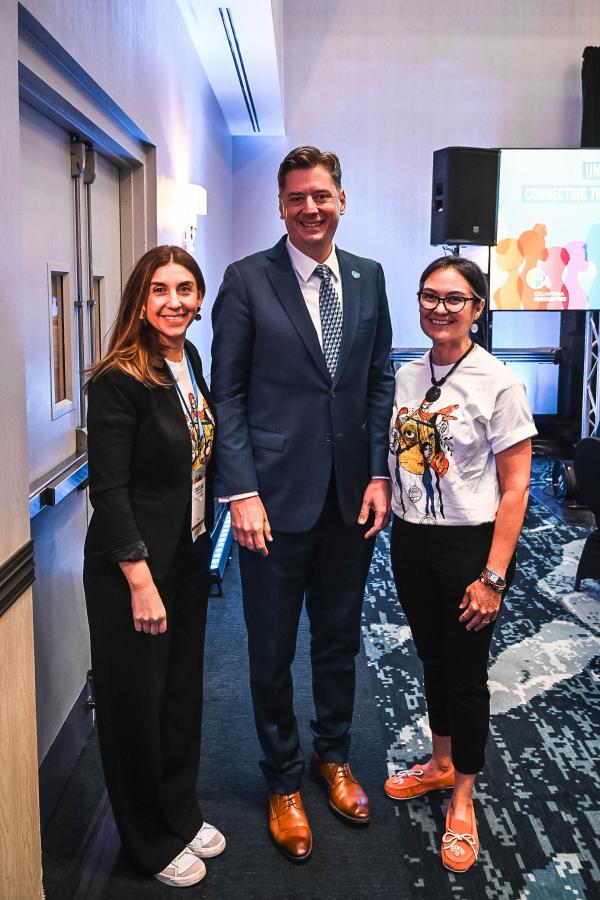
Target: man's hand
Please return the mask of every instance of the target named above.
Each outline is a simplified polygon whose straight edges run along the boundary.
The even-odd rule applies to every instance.
[[[272,541],[271,529],[265,509],[259,496],[253,496],[239,500],[230,501],[230,512],[234,537],[240,545],[250,550],[259,552],[264,556],[269,555],[266,543]]]
[[[381,478],[371,480],[364,493],[363,500],[358,520],[358,524],[366,524],[370,511],[373,510],[375,517],[373,525],[364,535],[365,539],[369,539],[387,525],[389,518],[391,506],[391,499],[390,480]]]

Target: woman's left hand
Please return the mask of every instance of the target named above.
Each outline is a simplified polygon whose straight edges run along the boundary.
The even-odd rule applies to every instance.
[[[478,578],[467,587],[459,608],[464,610],[458,621],[466,623],[466,630],[481,630],[496,619],[501,605],[502,595],[485,585]]]

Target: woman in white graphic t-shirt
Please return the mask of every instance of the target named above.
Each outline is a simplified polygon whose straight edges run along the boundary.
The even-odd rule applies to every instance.
[[[473,865],[480,850],[472,797],[476,774],[483,768],[485,744],[489,728],[488,654],[495,623],[515,570],[515,549],[527,505],[532,437],[536,432],[522,383],[507,367],[470,339],[472,326],[482,314],[487,297],[487,280],[477,264],[459,257],[443,257],[432,262],[421,275],[418,295],[421,330],[433,341],[430,352],[398,370],[390,438],[393,522],[391,544],[392,567],[400,601],[407,618],[424,672],[426,701],[433,738],[432,758],[391,776],[385,783],[386,794],[396,799],[412,799],[433,790],[453,788],[441,848],[443,865],[455,871],[464,871]]]

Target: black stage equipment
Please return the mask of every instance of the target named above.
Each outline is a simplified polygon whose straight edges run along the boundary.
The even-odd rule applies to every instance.
[[[559,459],[554,463],[552,471],[552,484],[554,496],[561,502],[569,500],[576,500],[578,496],[577,484],[574,466],[572,461]]]
[[[448,147],[433,152],[433,165],[431,231],[430,244],[435,245],[496,245],[499,159],[499,150],[463,147]]]
[[[600,480],[599,476],[600,462],[600,438],[590,437],[581,440],[576,446],[574,456],[574,464],[579,492],[583,501],[589,505],[595,517],[596,527],[587,537],[578,566],[575,582],[575,590],[579,592],[581,585],[581,580],[585,578],[600,579]]]
[[[594,46],[587,46],[583,52],[582,75],[582,115],[581,148],[596,148],[600,146],[600,47]]]

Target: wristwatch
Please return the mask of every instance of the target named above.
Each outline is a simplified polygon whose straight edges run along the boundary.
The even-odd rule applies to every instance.
[[[498,593],[502,593],[506,588],[507,583],[505,579],[501,577],[498,573],[488,567],[484,567],[479,578],[480,581]]]

